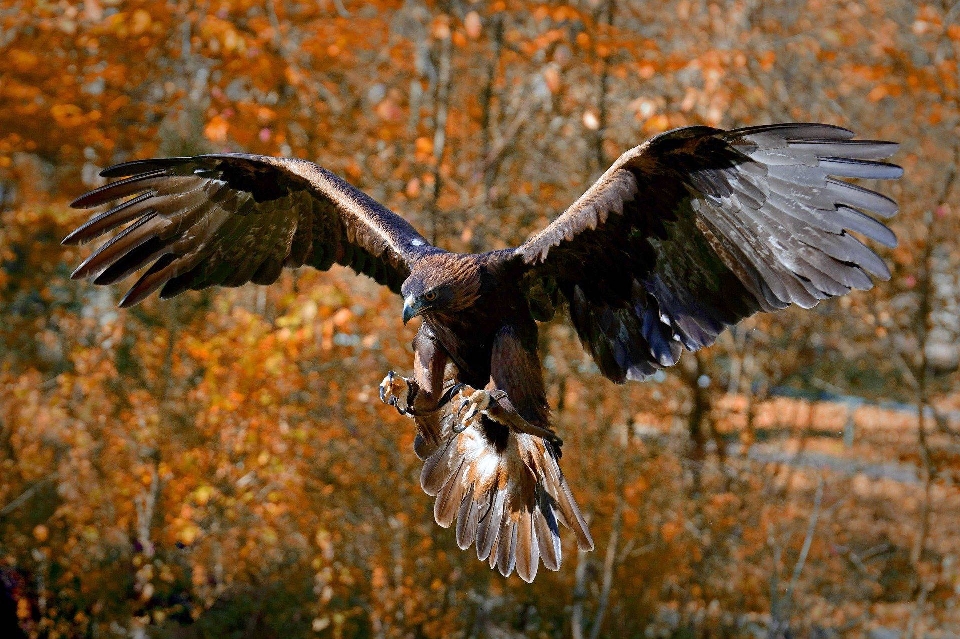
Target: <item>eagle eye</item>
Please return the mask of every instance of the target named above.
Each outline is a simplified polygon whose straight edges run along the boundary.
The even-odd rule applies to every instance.
[[[436,300],[438,296],[436,289],[432,289],[425,292],[423,296],[424,300],[428,302],[432,302]]]

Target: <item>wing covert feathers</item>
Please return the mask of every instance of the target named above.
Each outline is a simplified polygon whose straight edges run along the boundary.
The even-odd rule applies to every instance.
[[[295,268],[305,264],[324,270],[336,263],[353,268],[398,292],[413,259],[433,249],[411,225],[356,188],[322,168],[307,161],[240,154],[221,154],[184,158],[165,158],[129,162],[104,170],[102,176],[121,178],[81,196],[71,204],[76,208],[90,208],[121,200],[117,205],[92,217],[63,240],[65,244],[85,243],[127,224],[75,270],[73,278],[93,277],[96,284],[110,284],[149,266],[121,301],[121,307],[136,304],[158,289],[163,298],[214,285],[237,286],[250,281],[264,285],[275,281],[284,267]]]
[[[541,562],[549,570],[558,570],[562,560],[559,522],[573,530],[580,548],[588,550],[594,546],[586,523],[559,467],[556,451],[550,443],[538,437],[515,431],[484,416],[479,426],[470,426],[458,433],[453,427],[457,422],[454,413],[443,419],[441,433],[434,444],[426,445],[421,436],[417,450],[425,459],[421,475],[422,489],[435,498],[434,513],[436,523],[445,528],[455,525],[457,545],[463,550],[475,545],[478,558],[508,577],[515,569],[524,581],[533,582]]]
[[[807,308],[823,299],[872,286],[871,276],[885,280],[891,276],[885,263],[854,234],[890,247],[897,245],[895,235],[877,219],[895,215],[898,206],[892,199],[844,179],[897,179],[903,172],[898,166],[881,161],[897,151],[896,143],[853,139],[852,131],[823,124],[783,124],[724,131],[701,126],[669,131],[622,155],[567,211],[517,249],[515,255],[529,265],[528,290],[558,290],[569,302],[571,317],[578,334],[604,374],[615,382],[642,378],[677,361],[682,350],[696,350],[712,343],[721,331],[758,311],[773,311],[794,304]]]

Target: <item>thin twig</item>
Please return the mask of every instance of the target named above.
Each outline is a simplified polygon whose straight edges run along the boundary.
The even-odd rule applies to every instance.
[[[0,517],[4,517],[8,515],[25,503],[30,500],[43,485],[55,480],[57,476],[56,472],[48,476],[37,481],[19,495],[0,510]]]
[[[781,555],[781,549],[779,544],[774,545],[774,571],[771,577],[770,591],[771,603],[771,618],[768,630],[768,638],[773,639],[777,637],[786,636],[794,602],[794,594],[809,554],[820,515],[823,494],[824,482],[821,475],[816,490],[813,508],[809,519],[803,544],[785,593],[781,599],[779,595],[779,563]]]
[[[780,612],[781,606],[779,592],[780,563],[782,555],[782,550],[780,545],[775,539],[773,533],[768,533],[768,544],[772,546],[773,550],[773,562],[770,580],[769,590],[771,618],[768,630],[768,638],[774,639],[777,635],[780,625]]]
[[[808,555],[815,533],[819,517],[822,502],[824,483],[823,478],[820,476],[816,490],[813,509],[808,525],[802,548],[794,569],[785,597],[788,606],[792,606],[792,598],[806,562]]]
[[[573,603],[571,617],[571,635],[572,639],[583,639],[583,621],[584,603],[587,593],[587,588],[586,584],[589,561],[588,552],[578,548],[577,553],[577,564],[575,570],[574,580]]]
[[[925,604],[930,590],[925,583],[921,588],[918,598],[909,618],[907,628],[904,637],[906,639],[914,639],[916,632],[916,627]]]
[[[608,605],[617,555],[617,547],[621,531],[625,501],[623,475],[624,475],[623,462],[621,462],[618,474],[617,500],[611,526],[611,531],[603,567],[602,585],[596,615],[589,634],[590,639],[598,639]],[[621,455],[622,461],[626,455]]]

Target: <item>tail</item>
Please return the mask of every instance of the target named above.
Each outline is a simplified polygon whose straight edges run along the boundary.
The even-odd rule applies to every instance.
[[[443,421],[438,443],[430,444],[420,435],[415,443],[416,453],[425,460],[420,483],[427,494],[436,497],[434,511],[436,522],[446,528],[456,521],[457,544],[462,550],[476,544],[478,558],[508,577],[514,569],[525,582],[534,581],[540,561],[550,570],[558,570],[562,560],[558,521],[574,531],[580,549],[592,551],[594,544],[586,523],[558,464],[558,451],[552,443],[534,435],[516,431],[486,416],[481,419],[478,426],[470,426],[458,432],[456,416],[448,415]]]

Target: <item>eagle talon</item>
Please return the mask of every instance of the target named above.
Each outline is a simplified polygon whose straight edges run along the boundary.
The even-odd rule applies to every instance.
[[[492,398],[492,394],[486,390],[476,390],[467,385],[460,385],[459,392],[461,396],[466,396],[461,400],[456,412],[457,418],[456,422],[452,428],[453,432],[459,434],[479,420],[480,416],[485,415]]]
[[[386,398],[386,392],[389,387],[392,386],[393,380],[395,376],[395,372],[391,369],[379,386],[379,395],[381,402],[386,403],[391,403]]]
[[[439,401],[437,406],[437,410],[441,408],[451,401],[452,401],[453,397],[460,393],[463,388],[467,387],[466,383],[457,383],[444,392]]]
[[[397,409],[400,414],[405,415],[411,415],[409,403],[411,392],[411,386],[408,380],[391,370],[384,378],[379,387],[379,394],[381,401]]]

